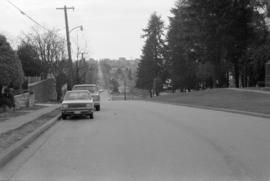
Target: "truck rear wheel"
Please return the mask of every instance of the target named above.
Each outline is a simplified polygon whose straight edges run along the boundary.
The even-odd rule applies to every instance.
[[[95,105],[96,111],[100,111],[100,105],[96,105],[96,107]]]
[[[63,116],[61,116],[63,120],[66,120],[67,118],[67,116],[63,114],[61,115]]]
[[[89,116],[90,119],[93,119],[94,118],[94,114],[92,112]]]

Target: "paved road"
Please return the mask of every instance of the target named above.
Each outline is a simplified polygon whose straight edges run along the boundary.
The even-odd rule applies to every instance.
[[[140,180],[145,181],[214,180],[241,180],[245,181],[254,180],[268,180],[270,176],[270,120],[266,119],[228,113],[155,103],[136,101],[111,101],[103,103],[103,108],[101,112],[95,112],[95,120],[83,119],[61,121],[38,139],[28,148],[0,171],[0,178],[14,180],[57,180],[80,180],[103,181],[129,181]]]

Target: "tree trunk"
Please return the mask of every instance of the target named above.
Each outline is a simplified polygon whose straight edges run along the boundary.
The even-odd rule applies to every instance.
[[[152,91],[153,90],[149,89],[149,94],[152,99],[153,94],[152,96]]]
[[[60,83],[56,82],[56,88],[57,98],[57,102],[60,102],[62,97],[62,87],[58,84]]]
[[[244,66],[242,72],[241,76],[242,84],[243,87],[248,87],[248,83],[247,72],[247,66]]]
[[[239,88],[239,67],[237,63],[235,63],[234,66],[234,77],[235,87],[238,88]]]

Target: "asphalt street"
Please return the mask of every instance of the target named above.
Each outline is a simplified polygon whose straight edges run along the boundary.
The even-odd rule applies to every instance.
[[[270,176],[270,120],[268,119],[223,112],[192,108],[173,105],[139,101],[103,101],[101,112],[95,112],[94,120],[84,118],[61,121],[44,134],[0,171],[0,179],[19,180],[47,180],[54,181],[62,180],[123,181],[136,180],[148,181],[211,180],[215,181],[220,180],[241,180],[245,181],[254,180],[269,180]]]

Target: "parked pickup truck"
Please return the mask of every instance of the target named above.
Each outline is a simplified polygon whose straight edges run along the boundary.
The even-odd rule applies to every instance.
[[[100,91],[97,85],[95,84],[77,84],[79,85],[74,85],[72,89],[73,90],[87,90],[91,93],[90,94],[93,98],[94,106],[96,110],[96,111],[100,111]]]

